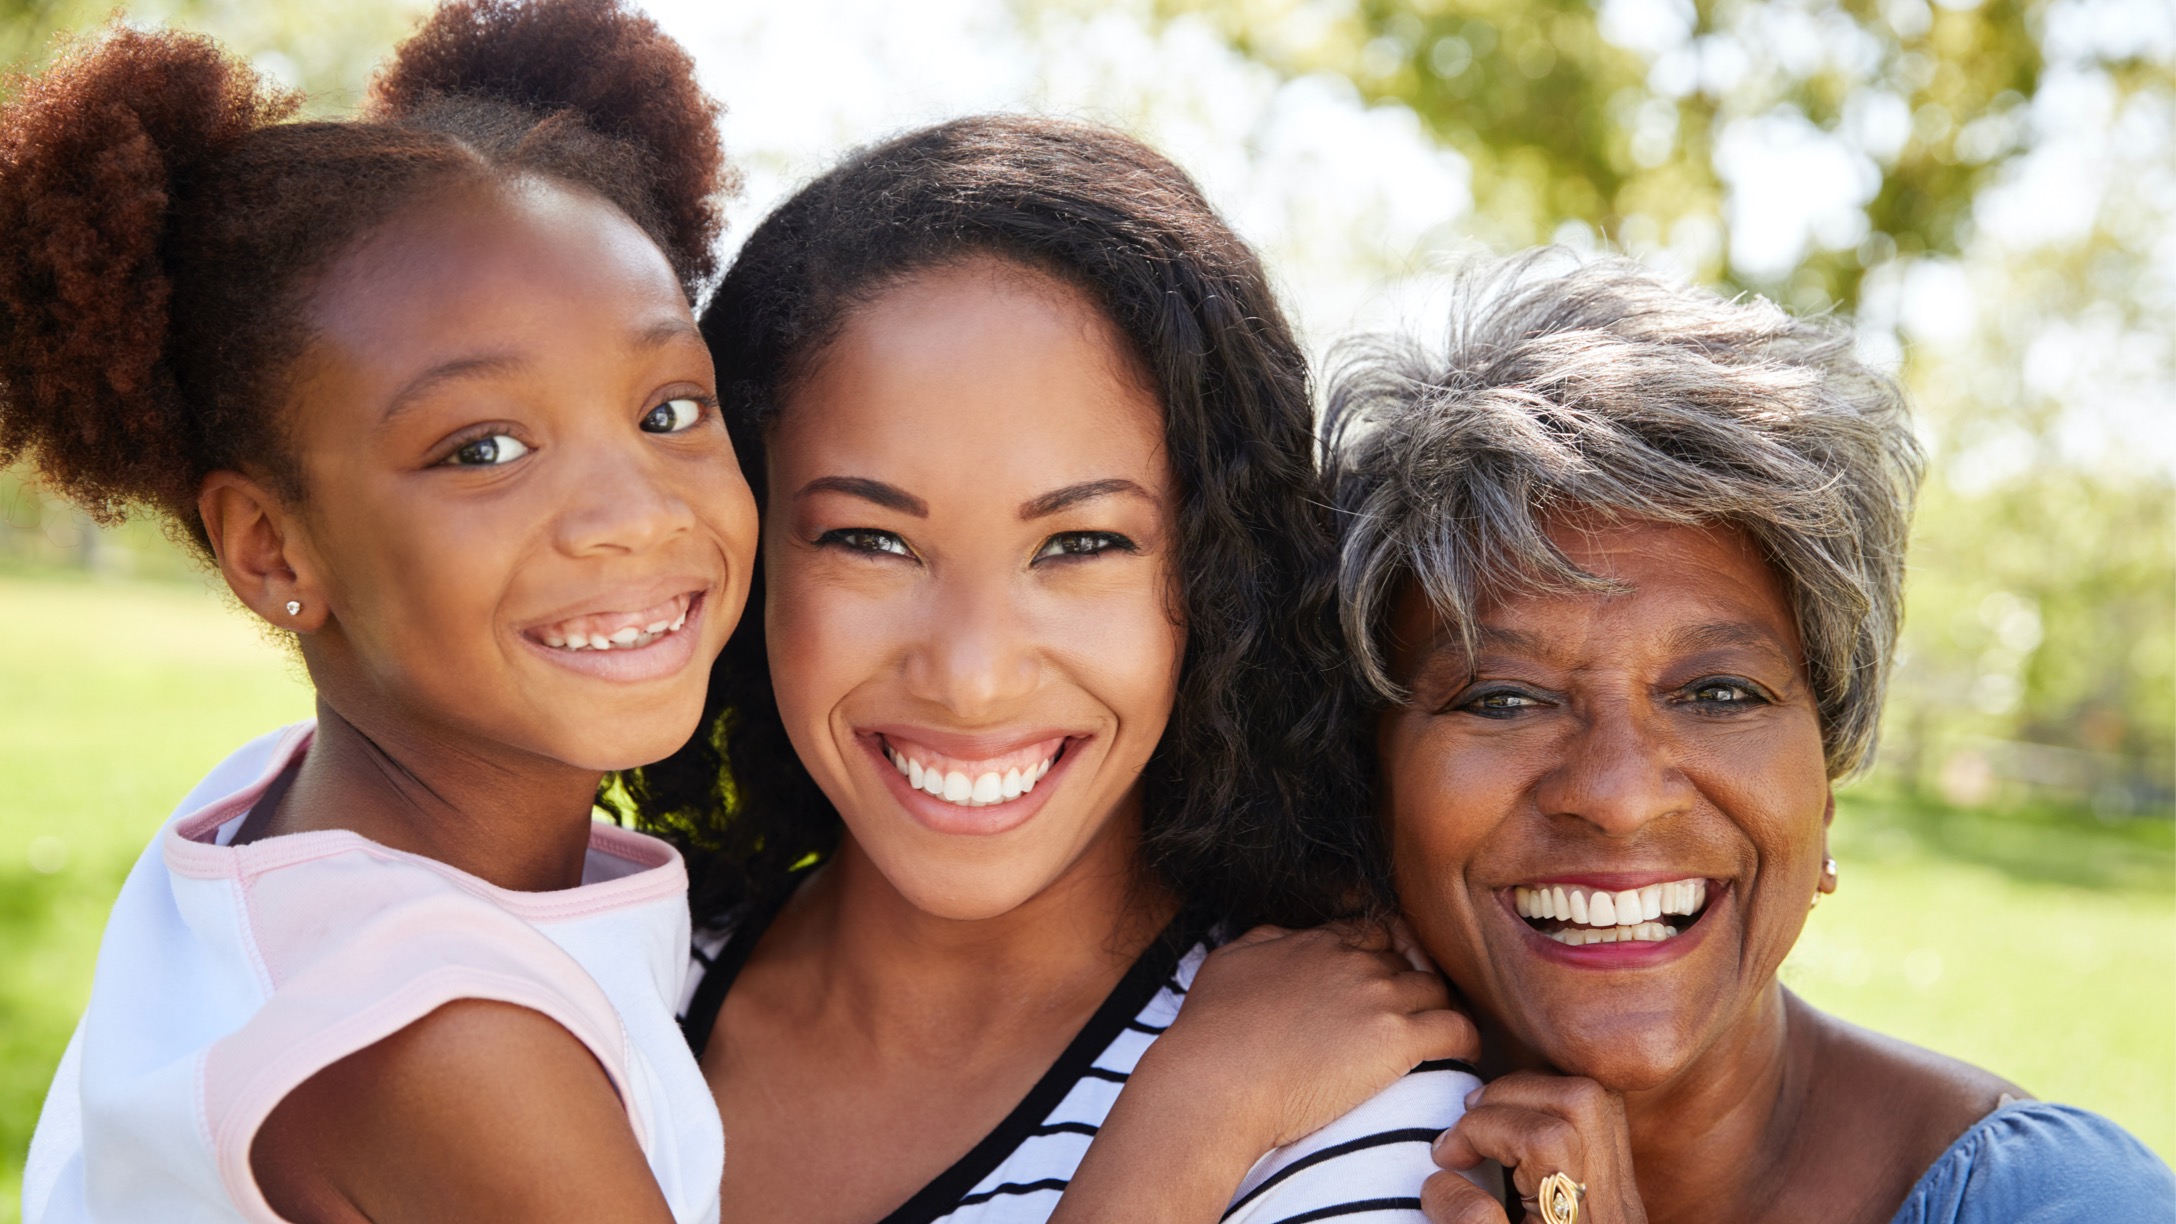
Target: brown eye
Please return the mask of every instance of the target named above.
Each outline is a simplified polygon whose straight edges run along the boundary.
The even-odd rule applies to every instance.
[[[529,453],[531,448],[511,435],[499,434],[474,439],[461,445],[443,462],[450,466],[494,466],[509,463]]]
[[[650,409],[639,424],[644,431],[660,434],[680,432],[695,425],[701,418],[702,404],[695,399],[681,398],[663,402]]]

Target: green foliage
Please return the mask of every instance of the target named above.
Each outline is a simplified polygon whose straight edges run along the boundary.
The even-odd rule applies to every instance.
[[[1505,249],[1547,241],[1566,221],[1582,223],[1611,244],[1632,248],[1670,244],[1682,249],[1703,279],[1735,284],[1727,230],[1717,225],[1725,192],[1714,159],[1716,138],[1731,121],[1783,112],[1844,140],[1880,181],[1865,206],[1866,230],[1809,255],[1787,279],[1743,282],[1806,310],[1853,303],[1865,268],[1899,255],[1958,254],[1968,233],[1972,199],[2024,145],[2023,112],[2043,70],[2036,26],[2045,3],[2008,0],[1930,8],[1925,2],[1704,0],[1626,6],[1620,29],[1605,30],[1604,7],[1584,0],[1368,0],[1336,8],[1309,0],[1164,0],[1165,12],[1198,12],[1218,22],[1239,47],[1288,72],[1330,70],[1349,76],[1369,97],[1405,104],[1473,165],[1477,235]]]
[[[1210,21],[1246,54],[1285,73],[1338,72],[1374,101],[1405,106],[1471,165],[1475,212],[1459,228],[1500,251],[1551,240],[1602,244],[1669,264],[1725,291],[1755,290],[1799,310],[1852,316],[1875,359],[1895,361],[1916,402],[1932,465],[1917,525],[1903,652],[1880,770],[1962,801],[1997,804],[2053,794],[2111,816],[2176,807],[2176,444],[2137,449],[2141,429],[2169,438],[2165,407],[2176,394],[2176,272],[2164,245],[2176,226],[2176,70],[2166,41],[2143,33],[2153,14],[2053,0],[1564,0],[1156,0],[1162,15]],[[1792,141],[1817,152],[1820,175],[1845,178],[1844,206],[1812,228],[1794,266],[1775,269],[1745,256],[1742,222],[1776,189],[1746,157]],[[2077,203],[2016,193],[2034,158],[2073,141],[2100,149],[2084,219],[2055,224],[2039,215]],[[2066,91],[2063,109],[2035,106],[2046,88]]]

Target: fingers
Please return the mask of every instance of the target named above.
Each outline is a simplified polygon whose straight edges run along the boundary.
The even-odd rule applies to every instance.
[[[1266,924],[1254,927],[1223,945],[1222,948],[1239,948],[1267,942],[1294,934],[1292,929]]]
[[[1444,1170],[1432,1175],[1423,1183],[1421,1198],[1423,1212],[1431,1224],[1509,1224],[1504,1209],[1491,1195],[1464,1177]]]
[[[1415,971],[1433,974],[1437,972],[1437,968],[1421,945],[1416,934],[1404,918],[1400,917],[1394,921],[1389,929],[1392,950],[1408,962]]]
[[[1438,1138],[1434,1152],[1437,1165],[1452,1170],[1470,1169],[1491,1158],[1506,1166],[1521,1197],[1534,1197],[1542,1180],[1553,1172],[1564,1172],[1579,1182],[1587,1180],[1588,1158],[1584,1137],[1570,1121],[1557,1115],[1519,1107],[1483,1103],[1471,1107],[1453,1128]]]
[[[1455,1059],[1470,1063],[1479,1059],[1480,1041],[1477,1030],[1469,1018],[1458,1012],[1447,1010],[1431,1010],[1414,1014],[1407,1019],[1414,1041],[1414,1064],[1444,1059]]]

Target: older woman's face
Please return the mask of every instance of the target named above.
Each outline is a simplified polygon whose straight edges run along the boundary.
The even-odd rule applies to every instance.
[[[1741,532],[1646,524],[1607,526],[1570,519],[1549,534],[1578,567],[1628,584],[1624,594],[1514,597],[1482,606],[1477,655],[1444,634],[1423,596],[1407,591],[1393,617],[1393,668],[1415,699],[1383,716],[1379,729],[1396,884],[1422,942],[1496,1032],[1552,1066],[1622,1091],[1663,1085],[1740,1019],[1772,999],[1772,977],[1800,931],[1820,874],[1831,802],[1818,721],[1793,614],[1780,579]]]

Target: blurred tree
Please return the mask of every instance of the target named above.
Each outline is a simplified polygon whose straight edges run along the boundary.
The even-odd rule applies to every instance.
[[[1547,241],[1571,221],[1628,250],[1669,245],[1704,280],[1756,288],[1805,310],[1854,304],[1863,268],[1899,254],[1958,253],[1975,192],[2023,147],[2023,110],[2038,84],[2043,61],[2033,28],[2038,4],[2009,0],[1930,7],[1926,0],[1429,0],[1161,0],[1167,14],[1193,11],[1218,23],[1240,48],[1283,70],[1341,72],[1373,98],[1404,103],[1473,164],[1478,235],[1506,248]],[[1734,259],[1724,217],[1733,158],[1751,140],[1817,148],[1846,205],[1800,249]],[[1723,138],[1742,122],[1739,144]]]
[[[2176,804],[2176,429],[2167,415],[2176,397],[2176,9],[2160,0],[1312,0],[1147,0],[1165,20],[1208,21],[1245,54],[1285,74],[1338,73],[1374,101],[1406,107],[1471,165],[1475,211],[1460,227],[1499,251],[1551,240],[1617,248],[1727,290],[1753,289],[1803,312],[1835,310],[1854,319],[1870,356],[1897,365],[1914,394],[1933,465],[1919,516],[1905,638],[1882,768],[1977,803],[2008,789],[2092,799],[2104,813]]]

